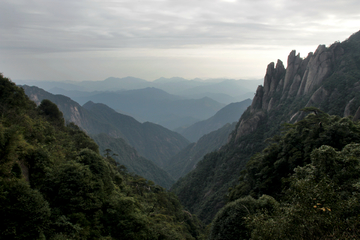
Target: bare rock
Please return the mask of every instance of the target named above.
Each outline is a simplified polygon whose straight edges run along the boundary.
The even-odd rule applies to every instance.
[[[258,109],[262,109],[262,103],[264,92],[264,87],[260,85],[259,85],[257,89],[251,105],[250,107],[250,111],[251,113],[257,110]]]
[[[344,117],[346,117],[352,115],[351,112],[350,108],[351,108],[352,103],[354,102],[355,98],[354,98],[350,100],[346,106],[344,112]]]
[[[301,83],[301,76],[297,74],[297,75],[294,76],[294,78],[293,82],[290,87],[288,94],[287,98],[288,97],[289,98],[293,96],[297,96],[296,95]]]
[[[300,87],[297,94],[299,96],[310,92],[316,89],[323,81],[327,77],[331,74],[334,65],[336,60],[344,53],[344,50],[338,45],[333,46],[331,49],[326,48],[325,45],[319,45],[317,49],[314,54],[310,56],[304,75],[302,79]]]
[[[326,90],[322,87],[319,88],[319,89],[315,91],[313,95],[311,97],[306,105],[306,107],[317,106],[318,106],[327,98],[329,94],[327,90]]]
[[[288,57],[288,60],[285,78],[283,92],[287,90],[287,89],[292,83],[294,77],[297,73],[302,61],[299,54],[297,56],[295,50],[292,50]]]
[[[273,106],[275,106],[277,101],[273,98],[271,98],[268,105],[267,110],[268,111],[269,111],[275,107]]]
[[[286,70],[284,66],[282,61],[280,60],[278,60],[275,68],[270,87],[270,93],[272,93],[276,91],[280,81],[282,80],[282,76],[285,74]]]
[[[263,93],[264,91],[262,102],[262,109],[264,110],[268,109],[268,105],[275,91],[277,91],[277,88],[282,77],[285,73],[286,71],[282,62],[282,61],[278,60],[275,68],[273,62],[268,65],[267,68],[266,74],[264,78],[264,86]]]
[[[253,113],[251,117],[247,119],[241,119],[241,121],[236,131],[236,135],[235,140],[237,140],[241,137],[249,134],[255,131],[259,125],[262,119],[263,120],[266,116],[266,114],[261,110],[260,110],[255,113]]]

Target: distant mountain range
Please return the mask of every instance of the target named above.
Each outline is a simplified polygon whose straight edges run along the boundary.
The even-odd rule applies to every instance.
[[[210,118],[206,120],[200,121],[186,128],[178,129],[176,130],[185,137],[192,142],[196,142],[204,135],[211,132],[216,130],[222,127],[226,124],[238,121],[242,114],[247,108],[247,107],[251,105],[251,101],[252,100],[248,99],[241,102],[233,103],[229,104],[223,108],[218,111],[215,115]]]
[[[182,78],[162,78],[152,81],[152,82],[137,78],[132,77],[118,78],[111,77],[101,81],[81,81],[83,82],[69,81],[62,82],[44,81],[16,80],[17,84],[28,85],[33,85],[55,94],[63,94],[72,98],[76,95],[70,95],[59,91],[75,91],[91,93],[91,92],[122,91],[140,89],[152,87],[160,89],[174,95],[195,99],[200,99],[206,97],[212,98],[216,101],[224,104],[228,104],[232,102],[239,102],[253,96],[254,90],[261,82],[261,80],[245,80],[223,79],[205,79],[207,80],[197,79],[189,80]]]
[[[150,122],[141,123],[129,116],[116,112],[105,104],[89,101],[82,106],[68,97],[61,95],[55,95],[37,87],[22,86],[29,97],[37,103],[44,99],[48,99],[55,103],[63,113],[66,120],[75,123],[87,132],[96,142],[102,151],[109,148],[114,152],[116,161],[126,166],[128,170],[152,180],[168,189],[174,182],[173,178],[177,179],[192,170],[205,154],[217,149],[227,142],[228,135],[234,129],[234,124],[226,124],[236,121],[249,104],[249,99],[242,102],[229,104],[207,120],[200,122],[189,128],[200,140],[195,144],[190,144],[184,137],[161,126]],[[123,98],[136,102],[143,101],[147,98],[152,99],[153,103],[157,100],[190,102],[190,104],[183,106],[184,110],[191,111],[199,100],[191,100],[172,95],[155,88],[125,91],[117,93],[113,92],[104,97],[111,100]],[[206,98],[202,101],[211,103],[214,101]],[[100,93],[91,97],[106,94]],[[181,109],[181,104],[175,109]],[[163,167],[166,171],[159,169]]]
[[[188,80],[181,78],[161,78],[151,82],[142,79],[130,77],[122,78],[109,77],[103,81],[63,82],[31,81],[16,81],[28,85],[34,85],[42,88],[54,94],[61,94],[69,97],[82,105],[89,101],[96,103],[103,103],[115,110],[123,114],[131,116],[141,122],[149,121],[155,123],[172,130],[179,128],[186,128],[199,121],[207,119],[212,116],[223,107],[231,103],[243,101],[248,98],[253,98],[256,87],[260,84],[259,80],[212,79],[206,80],[196,79],[192,80]]]
[[[73,122],[86,131],[90,135],[105,133],[114,138],[122,138],[139,152],[139,154],[152,161],[161,167],[165,165],[166,161],[189,144],[188,140],[179,134],[171,131],[159,125],[148,122],[140,123],[133,118],[119,113],[103,104],[98,104],[91,102],[86,103],[83,107],[69,98],[62,95],[54,95],[43,90],[37,87],[22,86],[30,99],[38,103],[44,99],[48,99],[56,104],[63,113],[64,117],[67,121]]]
[[[229,123],[218,129],[202,136],[196,143],[192,143],[178,153],[169,160],[167,165],[163,168],[176,180],[186,175],[186,174],[195,169],[198,162],[207,154],[213,151],[220,149],[220,147],[226,144],[228,140],[230,133],[235,129],[236,121],[231,124]]]
[[[133,117],[139,121],[143,122],[147,121],[159,124],[169,129],[174,129],[186,125],[190,125],[198,121],[209,118],[225,105],[206,97],[199,99],[186,99],[182,97],[170,94],[162,90],[155,88],[146,88],[133,90],[112,92],[101,92],[93,95],[79,94],[79,92],[58,91],[58,93],[68,96],[81,104],[91,101],[95,103],[102,103],[119,112]]]

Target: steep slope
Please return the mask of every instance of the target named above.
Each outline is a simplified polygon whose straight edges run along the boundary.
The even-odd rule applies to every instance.
[[[112,109],[103,104],[97,104],[89,102],[82,107],[87,110],[97,119],[101,122],[108,124],[124,135],[124,139],[128,141],[130,145],[134,147],[141,155],[155,162],[158,166],[162,167],[168,160],[171,157],[188,145],[188,141],[179,134],[171,131],[159,125],[150,122],[140,123],[131,117],[118,113]],[[92,126],[95,127],[88,132],[92,134],[102,133],[96,130],[96,126]],[[109,135],[116,137],[112,132],[108,132]]]
[[[167,188],[172,184],[174,180],[160,168],[151,161],[138,155],[139,154],[122,139],[126,137],[122,132],[106,122],[104,123],[93,114],[69,98],[61,95],[54,95],[36,87],[22,86],[29,98],[38,104],[44,99],[49,99],[57,105],[67,121],[75,123],[83,129],[94,134],[93,136],[98,145],[100,145],[101,151],[104,151],[108,147],[120,156],[115,159],[121,164],[127,167],[129,171],[147,178],[162,186]],[[125,126],[133,121],[129,117],[125,116],[122,122]],[[114,137],[96,136],[101,133],[112,133]],[[104,140],[104,142],[100,142],[100,138]]]
[[[251,156],[255,153],[261,151],[265,146],[264,141],[268,138],[278,134],[282,123],[289,122],[295,122],[305,117],[299,110],[305,107],[313,106],[331,114],[342,116],[354,115],[356,120],[360,118],[360,31],[342,43],[336,42],[328,48],[321,44],[314,53],[310,53],[307,57],[303,59],[293,51],[288,56],[287,70],[279,59],[278,64],[270,63],[267,68],[263,86],[259,86],[251,106],[244,113],[238,123],[235,131],[231,134],[229,143],[219,151],[206,155],[203,160],[198,163],[197,168],[175,184],[173,190],[179,197],[184,205],[197,214],[203,220],[209,224],[215,213],[226,203],[224,197],[230,187],[234,187],[241,172]]]
[[[173,179],[167,172],[160,168],[155,164],[151,161],[139,155],[136,150],[127,143],[124,139],[120,138],[113,138],[106,134],[102,133],[103,134],[91,135],[91,138],[98,144],[100,152],[102,155],[106,154],[106,150],[110,148],[111,152],[110,155],[117,163],[125,166],[128,172],[137,174],[145,178],[153,181],[157,184],[167,189],[171,187],[175,181]]]
[[[243,113],[251,103],[250,98],[241,102],[233,103],[229,104],[223,108],[218,111],[215,115],[208,119],[203,121],[198,122],[182,130],[178,131],[180,133],[185,137],[192,142],[195,142],[204,135],[220,128],[226,124],[234,122],[239,120],[239,119]]]
[[[192,143],[178,153],[170,159],[164,169],[176,180],[184,176],[192,170],[195,169],[197,164],[206,154],[219,149],[219,148],[227,143],[229,134],[235,129],[236,122],[232,123],[233,124],[228,123],[221,128],[207,134],[201,137],[196,143]]]
[[[236,188],[231,191],[228,203],[216,215],[211,225],[210,240],[221,239],[344,239],[358,239],[360,220],[360,189],[357,184],[360,180],[360,121],[353,121],[351,117],[341,117],[334,115],[329,115],[316,108],[306,108],[302,110],[308,115],[294,124],[287,124],[285,129],[280,134],[268,141],[267,147],[260,153],[254,155],[240,174],[239,183]]]
[[[54,103],[45,99],[38,106],[27,97],[22,89],[0,74],[0,222],[0,239],[106,239],[110,240],[121,239],[199,239],[201,232],[201,225],[196,217],[185,211],[174,194],[144,178],[127,173],[122,166],[118,166],[110,156],[102,157],[99,153],[98,147],[88,135],[73,124],[65,126],[62,114]]]
[[[48,99],[55,103],[63,113],[66,120],[74,123],[83,129],[89,134],[96,134],[105,133],[115,138],[123,138],[143,156],[161,166],[170,158],[182,149],[188,145],[188,141],[179,134],[171,131],[159,125],[147,122],[142,124],[131,117],[118,113],[112,109],[103,104],[97,104],[89,102],[82,107],[78,104],[67,97],[60,95],[54,95],[36,87],[23,86],[26,94],[37,103],[43,99]]]

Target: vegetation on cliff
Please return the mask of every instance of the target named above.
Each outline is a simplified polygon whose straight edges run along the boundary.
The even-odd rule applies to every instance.
[[[139,176],[129,174],[123,166],[118,166],[109,154],[104,158],[99,154],[98,145],[74,124],[64,125],[64,120],[61,113],[55,104],[47,100],[43,100],[39,106],[29,100],[24,91],[8,79],[0,75],[0,216],[0,239],[200,239],[201,226],[196,217],[183,209],[175,195]]]
[[[229,196],[228,189],[242,183],[238,181],[240,174],[245,168],[246,164],[254,154],[261,152],[266,146],[266,140],[280,134],[282,124],[287,122],[292,123],[299,122],[307,115],[299,109],[307,107],[316,107],[327,113],[341,117],[354,116],[354,120],[360,119],[360,104],[359,99],[360,83],[359,79],[360,73],[359,61],[360,51],[360,31],[343,42],[336,42],[328,47],[320,45],[317,50],[303,59],[293,51],[289,55],[286,70],[280,59],[276,65],[272,63],[268,65],[264,80],[264,86],[259,86],[251,106],[245,111],[231,135],[229,142],[218,151],[207,155],[198,163],[196,169],[178,181],[172,188],[184,205],[199,216],[205,223],[210,223],[216,214],[228,201]],[[250,188],[248,192],[255,191]],[[296,167],[296,161],[292,167]],[[273,179],[279,177],[274,175]]]
[[[90,135],[95,135],[105,133],[114,138],[122,138],[131,146],[135,148],[140,155],[152,161],[160,167],[166,164],[166,161],[188,145],[190,142],[178,133],[169,130],[157,124],[147,122],[141,123],[132,117],[119,113],[104,104],[96,103],[90,101],[82,106],[69,98],[62,95],[55,95],[45,91],[37,87],[22,86],[30,99],[39,103],[44,99],[48,99],[57,105],[60,110],[64,115],[65,120],[69,122],[73,122]]]
[[[353,122],[350,117],[342,118],[326,114],[312,108],[317,114],[312,113],[302,120],[293,125],[287,124],[281,135],[273,137],[266,148],[260,153],[253,156],[242,173],[239,185],[230,192],[229,203],[218,212],[212,224],[210,239],[231,239],[236,233],[242,239],[353,239],[359,236],[360,218],[360,185],[360,122]]]

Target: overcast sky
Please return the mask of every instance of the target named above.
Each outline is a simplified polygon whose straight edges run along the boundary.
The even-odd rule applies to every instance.
[[[154,80],[161,77],[208,78],[217,78],[221,77],[238,79],[263,78],[268,63],[282,60],[286,67],[287,57],[291,50],[297,50],[303,58],[311,51],[315,51],[319,44],[329,45],[336,41],[343,41],[360,28],[360,0],[275,0],[271,1],[267,0],[0,0],[0,72],[12,79],[55,80],[102,80],[110,76],[117,77],[133,76],[149,80]]]

